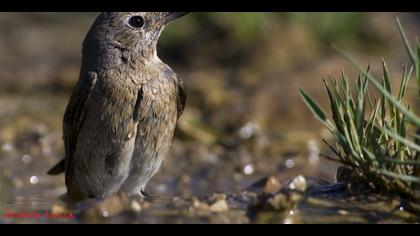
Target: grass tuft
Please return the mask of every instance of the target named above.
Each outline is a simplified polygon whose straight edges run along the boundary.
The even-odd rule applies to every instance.
[[[329,99],[332,118],[328,117],[316,101],[300,89],[300,94],[303,100],[317,118],[334,136],[336,140],[336,145],[327,144],[336,155],[333,159],[350,168],[359,181],[361,180],[378,190],[390,191],[419,198],[417,191],[420,182],[419,133],[415,134],[415,129],[420,130],[420,119],[404,101],[408,84],[415,70],[415,75],[420,90],[420,46],[418,42],[414,49],[408,41],[400,22],[397,17],[396,22],[407,53],[411,61],[412,66],[406,65],[403,70],[403,75],[399,84],[398,94],[393,94],[391,75],[384,60],[382,60],[382,67],[383,75],[381,79],[375,78],[370,72],[370,66],[366,69],[349,55],[333,44],[334,49],[359,71],[360,75],[356,81],[355,91],[352,91],[349,80],[344,73],[337,79],[331,79],[324,82]],[[380,96],[374,97],[369,91],[370,84],[378,91]]]

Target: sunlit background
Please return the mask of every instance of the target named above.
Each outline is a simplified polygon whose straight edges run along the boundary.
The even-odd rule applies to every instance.
[[[420,14],[396,13],[193,13],[172,23],[162,35],[159,45],[159,54],[162,60],[171,66],[185,82],[189,99],[186,110],[180,121],[170,153],[162,168],[150,184],[148,191],[158,196],[202,196],[215,192],[230,192],[247,188],[251,184],[264,177],[273,176],[283,181],[300,174],[320,178],[326,181],[334,182],[337,165],[319,155],[331,155],[321,140],[329,138],[298,96],[298,88],[303,88],[320,101],[323,106],[329,106],[321,79],[338,76],[342,70],[351,75],[356,73],[329,47],[333,42],[367,65],[371,60],[374,72],[380,72],[380,58],[385,58],[395,78],[400,78],[402,64],[408,62],[393,18],[398,15],[411,39],[419,34]],[[63,143],[61,137],[62,116],[73,86],[77,80],[80,66],[82,40],[97,13],[0,13],[0,206],[29,207],[36,209],[49,208],[51,201],[65,192],[64,177],[49,177],[44,173],[63,156]]]

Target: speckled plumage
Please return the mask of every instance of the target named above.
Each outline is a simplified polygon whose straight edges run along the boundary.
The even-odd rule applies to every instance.
[[[157,57],[156,44],[165,24],[183,14],[166,12],[153,13],[135,12],[108,12],[100,15],[95,21],[85,39],[83,46],[83,56],[80,77],[71,97],[64,116],[63,130],[66,155],[64,161],[51,170],[49,174],[58,174],[61,165],[65,173],[66,183],[69,196],[74,199],[82,199],[90,197],[104,197],[119,192],[124,192],[130,196],[141,195],[147,183],[159,168],[170,146],[177,120],[183,111],[186,98],[182,82],[172,70]],[[144,26],[137,28],[130,27],[129,20],[134,16],[144,19]]]

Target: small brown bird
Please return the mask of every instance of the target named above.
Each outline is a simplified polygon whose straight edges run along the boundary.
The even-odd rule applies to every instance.
[[[47,173],[53,176],[65,172],[65,181],[69,197],[75,200],[105,197],[114,193],[123,192],[130,196],[144,196],[144,190],[148,182],[156,173],[169,149],[177,121],[185,107],[186,97],[182,80],[165,64],[157,56],[157,43],[163,29],[169,22],[186,14],[182,12],[106,12],[99,15],[93,24],[83,43],[82,64],[79,80],[75,87],[66,110],[63,123],[63,135],[65,147],[65,158]]]

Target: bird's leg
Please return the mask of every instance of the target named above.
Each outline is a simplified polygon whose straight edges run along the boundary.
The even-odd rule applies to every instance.
[[[143,190],[140,190],[139,195],[143,200],[148,201],[153,201],[153,197],[152,197]]]
[[[142,199],[144,201],[152,202],[152,203],[154,202],[164,200],[162,199],[165,199],[160,196],[154,196],[150,195],[143,190],[145,189],[141,189],[138,195],[138,197]]]

